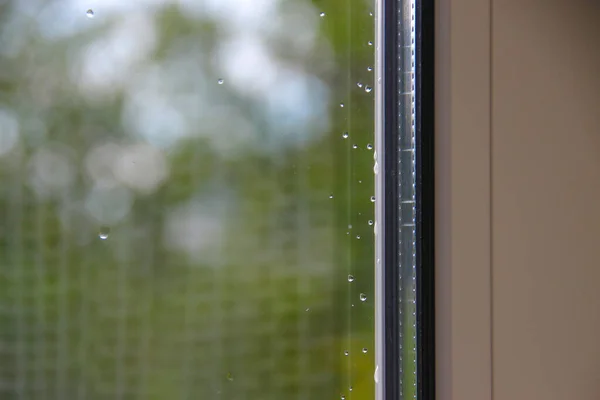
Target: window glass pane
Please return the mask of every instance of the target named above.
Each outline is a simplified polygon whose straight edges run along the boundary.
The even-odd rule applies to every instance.
[[[372,399],[374,391],[374,148],[374,10],[372,1],[356,0],[88,0],[4,0],[0,8],[0,399],[328,399],[335,398]]]

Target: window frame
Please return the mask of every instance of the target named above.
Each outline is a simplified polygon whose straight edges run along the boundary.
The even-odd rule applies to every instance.
[[[399,320],[401,313],[399,294],[400,259],[399,254],[399,213],[400,197],[398,191],[399,178],[398,167],[398,118],[399,94],[398,90],[399,30],[398,17],[402,0],[380,0],[378,5],[377,34],[377,70],[378,94],[376,103],[376,147],[382,163],[382,172],[377,178],[376,197],[381,200],[377,202],[376,218],[379,222],[376,249],[376,289],[379,295],[376,312],[376,396],[377,400],[402,400],[400,340],[401,336]],[[416,262],[416,395],[418,399],[431,400],[435,399],[435,299],[434,260],[435,222],[434,137],[434,33],[434,0],[415,0],[415,138]]]

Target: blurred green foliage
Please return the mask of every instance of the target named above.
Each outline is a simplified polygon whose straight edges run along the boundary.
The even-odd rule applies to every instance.
[[[247,23],[243,18],[230,27],[227,16],[242,0],[223,2],[214,13],[194,14],[172,1],[138,1],[138,12],[111,12],[99,1],[93,19],[86,18],[86,7],[72,2],[11,0],[0,4],[0,108],[10,116],[0,120],[0,399],[340,399],[373,399],[374,341],[373,226],[373,155],[374,93],[363,90],[373,84],[374,36],[373,3],[360,0],[275,0],[275,14],[257,26],[266,29],[279,19],[284,26],[262,36],[275,63],[320,85],[309,87],[309,102],[277,115],[266,111],[278,107],[285,97],[266,108],[254,94],[276,92],[277,86],[244,91],[227,78],[219,47]],[[154,67],[189,59],[179,73],[199,85],[178,87],[165,82],[169,95],[155,113],[168,115],[171,100],[194,92],[202,98],[187,115],[187,135],[174,139],[170,124],[160,136],[174,143],[161,147],[127,124],[128,85]],[[77,59],[116,27],[142,15],[155,29],[153,49],[131,68],[98,96],[91,81],[77,81]],[[89,167],[92,149],[108,143],[122,148],[141,143],[156,147],[168,166],[166,179],[152,185],[157,164],[148,164],[127,180],[108,175],[124,195],[116,199]],[[100,65],[112,54],[106,48],[95,63],[101,81],[103,68],[119,68],[119,64]],[[204,104],[225,106],[225,116],[200,112]],[[141,45],[148,32],[133,29],[125,39]],[[13,144],[9,124],[18,122],[18,140]],[[228,67],[242,72],[258,66],[241,64]],[[310,109],[313,100],[324,100],[322,110]],[[119,207],[127,209],[124,215],[107,220]],[[126,48],[117,56],[126,58],[132,52]],[[117,161],[110,159],[103,168],[112,168]],[[97,236],[102,230],[109,234],[105,241]],[[359,301],[359,293],[367,293],[367,302]],[[266,74],[273,70],[257,61]]]

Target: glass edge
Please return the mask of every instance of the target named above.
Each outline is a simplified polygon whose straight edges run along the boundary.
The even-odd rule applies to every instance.
[[[434,11],[435,0],[416,0],[416,66],[415,71],[416,129],[415,136],[416,143],[417,243],[417,398],[424,400],[435,400],[435,330],[434,231],[434,86],[434,36],[435,32]],[[385,168],[386,151],[385,147],[386,103],[398,98],[393,95],[387,96],[385,92],[385,62],[384,53],[394,50],[385,42],[386,30],[385,24],[386,14],[394,11],[400,0],[375,0],[376,9],[375,18],[375,89],[375,148],[380,166],[380,173],[375,176],[375,217],[377,221],[375,231],[375,373],[375,400],[401,400],[386,398],[386,393],[394,392],[388,386],[395,383],[386,381],[386,343],[386,303],[390,294],[386,293],[385,266],[385,199],[386,195],[385,182],[387,172]],[[393,39],[392,48],[397,43]]]
[[[375,257],[374,261],[375,269],[375,367],[374,375],[375,383],[375,400],[384,400],[384,386],[382,369],[385,362],[385,356],[384,335],[385,327],[384,323],[385,317],[384,281],[382,260],[384,248],[383,241],[383,202],[381,201],[384,197],[384,169],[382,168],[380,173],[375,176],[375,222]],[[376,46],[375,55],[375,131],[374,146],[377,157],[383,159],[384,155],[384,120],[383,57],[383,50],[382,45],[384,37],[384,0],[375,0],[376,9],[375,14],[375,40]]]

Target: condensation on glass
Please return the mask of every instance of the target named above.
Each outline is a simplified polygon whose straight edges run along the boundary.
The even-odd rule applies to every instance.
[[[137,0],[133,1],[5,0],[0,9],[0,398],[8,400],[121,399],[217,399],[256,400],[372,399],[374,390],[374,166],[374,5],[370,0]]]

